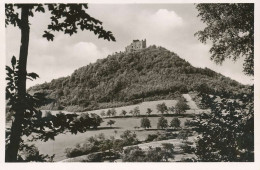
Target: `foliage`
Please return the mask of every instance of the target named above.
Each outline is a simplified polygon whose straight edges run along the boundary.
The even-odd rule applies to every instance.
[[[84,132],[91,127],[95,128],[101,124],[102,120],[98,115],[93,114],[90,116],[87,114],[78,115],[74,113],[75,114],[65,114],[61,112],[55,115],[53,115],[48,112],[46,113],[45,117],[42,116],[42,112],[36,109],[41,101],[41,98],[38,97],[38,94],[31,95],[27,93],[26,96],[26,101],[24,101],[26,108],[26,112],[24,113],[23,129],[21,136],[31,136],[33,140],[42,140],[46,141],[50,139],[54,140],[55,136],[61,133],[70,132],[73,134],[80,132]],[[14,112],[16,108],[19,103],[17,100],[17,70],[19,61],[14,57],[12,59],[12,67],[6,66],[8,83],[6,89],[6,93],[7,105],[11,107],[9,111]],[[10,134],[6,135],[7,141],[7,146],[10,141]],[[33,74],[27,73],[28,78],[32,78],[32,74],[36,79],[35,73]]]
[[[175,107],[176,113],[178,114],[182,114],[186,112],[186,110],[190,109],[189,104],[188,106],[184,97],[181,98],[180,97]]]
[[[77,32],[78,29],[91,31],[100,38],[110,41],[110,40],[115,41],[113,34],[109,31],[104,30],[102,26],[102,22],[92,17],[85,12],[88,7],[87,4],[5,4],[5,25],[12,25],[19,28],[21,32],[21,42],[19,58],[19,62],[13,57],[11,61],[12,65],[12,68],[6,66],[7,74],[6,100],[14,113],[14,120],[11,127],[9,139],[9,143],[7,143],[5,160],[8,162],[16,162],[17,160],[18,151],[23,143],[22,136],[24,135],[28,136],[33,133],[38,135],[40,132],[39,138],[45,140],[51,136],[52,138],[63,130],[70,129],[69,124],[76,115],[65,115],[61,121],[67,121],[65,126],[65,122],[56,124],[58,127],[54,128],[55,126],[48,122],[48,120],[43,120],[39,121],[41,118],[41,112],[36,109],[40,105],[44,105],[41,103],[43,95],[39,96],[39,93],[34,93],[34,95],[29,95],[26,91],[26,80],[28,79],[32,80],[40,77],[35,73],[27,73],[27,62],[29,45],[30,27],[29,18],[34,16],[34,12],[41,12],[50,11],[51,24],[48,25],[48,31],[44,31],[43,37],[49,41],[54,39],[53,31],[62,31],[66,34],[72,35]],[[78,129],[73,129],[73,133],[77,133]],[[45,132],[45,128],[49,129],[51,130]],[[78,130],[82,132],[86,130]],[[57,103],[61,103],[58,100]],[[65,127],[60,127],[62,125]]]
[[[164,129],[168,127],[168,123],[167,119],[162,116],[158,119],[157,128],[160,129]]]
[[[112,110],[108,109],[106,114],[107,114],[108,117],[112,116],[111,115],[111,111]]]
[[[185,153],[194,153],[195,152],[195,148],[194,148],[186,143],[182,144],[184,145],[180,145],[180,147],[183,151]]]
[[[147,138],[145,140],[146,142],[150,142],[153,141],[158,138],[158,135],[156,134],[148,134]]]
[[[111,116],[116,116],[117,113],[114,107],[113,109],[112,107],[111,112]]]
[[[121,113],[124,117],[127,113],[125,110],[122,110]]]
[[[181,123],[179,119],[177,118],[173,118],[170,123],[170,127],[175,128],[179,128]]]
[[[130,110],[129,113],[130,114],[134,116],[134,115],[133,112],[134,114],[133,110]]]
[[[135,133],[130,132],[132,131],[127,130],[125,131],[124,132],[124,133],[120,135],[120,137],[124,142],[124,146],[135,145],[139,143],[139,142]]]
[[[176,113],[175,112],[175,107],[173,105],[172,107],[168,107],[168,110],[173,113],[172,114]]]
[[[162,148],[158,147],[154,148],[151,147],[146,151],[143,150],[137,146],[125,148],[122,159],[123,162],[161,162],[165,161],[167,162],[169,158],[174,158],[173,151],[174,148],[173,145],[169,144],[164,144]]]
[[[22,155],[20,156],[19,157],[19,161],[22,162],[52,162],[54,157],[54,155],[52,156],[40,154],[38,148],[34,145],[23,145],[22,148],[24,148],[20,151],[19,155]]]
[[[119,53],[111,55],[104,59],[98,60],[96,63],[76,69],[73,74],[67,77],[52,80],[51,82],[34,86],[29,89],[30,93],[41,92],[48,98],[48,102],[41,107],[52,109],[51,103],[58,102],[68,110],[75,106],[73,111],[77,111],[91,110],[129,105],[146,101],[165,99],[176,99],[182,95],[179,94],[194,90],[202,83],[205,83],[209,88],[217,94],[221,94],[224,90],[231,96],[239,95],[242,93],[246,93],[245,86],[235,81],[221,75],[209,69],[196,68],[192,66],[187,62],[179,57],[174,53],[167,50],[161,47],[151,47],[132,53]],[[59,93],[60,89],[63,93]],[[137,68],[142,68],[141,70]]]
[[[100,114],[102,117],[106,116],[106,114],[104,110],[102,110]]]
[[[214,60],[218,64],[222,64],[223,61],[228,58],[232,58],[235,62],[239,57],[243,56],[245,57],[244,62],[244,72],[248,75],[254,75],[254,3],[248,3],[222,4],[218,3],[216,4],[196,4],[196,8],[197,8],[199,12],[198,16],[207,26],[202,31],[198,31],[196,34],[201,42],[206,43],[207,40],[211,40],[213,44],[210,50],[211,55],[211,60]]]
[[[66,157],[70,158],[79,156],[84,155],[91,154],[99,152],[103,152],[104,153],[108,151],[112,155],[117,155],[117,152],[121,152],[123,151],[123,147],[131,145],[135,145],[139,143],[139,142],[135,134],[133,134],[129,131],[125,131],[120,137],[120,139],[115,139],[114,137],[110,137],[110,139],[106,138],[105,137],[103,133],[102,133],[97,136],[87,138],[85,142],[80,144],[78,144],[73,148],[67,148],[65,149]],[[98,159],[100,160],[104,160],[104,157],[100,156],[103,157]]]
[[[109,120],[107,123],[107,125],[110,125],[110,127],[114,124],[115,124],[116,121],[114,120]]]
[[[11,109],[7,107],[6,108],[6,115],[5,119],[6,117],[6,122],[11,122],[13,120],[14,112],[9,110]]]
[[[187,141],[188,137],[191,136],[191,132],[188,130],[181,130],[178,134],[177,138],[184,140],[182,141]]]
[[[168,109],[165,103],[161,103],[163,104],[157,104],[156,107],[159,113],[160,112],[163,114],[165,114],[163,113],[168,111]]]
[[[151,127],[151,123],[149,119],[150,118],[145,117],[141,119],[141,127],[147,129],[145,128],[150,128]]]
[[[144,151],[140,148],[137,146],[133,146],[135,147],[129,147],[125,149],[124,150],[124,154],[122,158],[122,161],[125,162],[144,162],[145,160],[145,156],[146,156]]]
[[[44,31],[43,37],[49,41],[54,39],[54,34],[51,33],[57,31],[62,31],[66,34],[72,35],[78,32],[78,29],[85,30],[92,32],[100,38],[110,41],[110,40],[115,41],[115,39],[111,31],[106,31],[103,29],[102,22],[92,17],[85,12],[88,8],[88,4],[26,4],[28,5],[20,4],[5,4],[5,13],[6,17],[5,22],[6,26],[11,25],[21,27],[21,20],[17,11],[16,13],[15,7],[18,9],[22,8],[25,6],[29,8],[29,16],[34,18],[34,12],[40,12],[45,13],[47,10],[51,12],[51,23],[48,25],[47,30]]]
[[[174,158],[174,145],[171,143],[162,143],[163,153],[162,152],[163,158],[167,163],[169,158],[175,159]]]
[[[149,116],[152,112],[152,109],[151,108],[147,108],[146,114],[147,113]]]
[[[202,136],[198,138],[196,153],[200,161],[209,161],[213,162],[218,161],[230,161],[235,162],[254,161],[254,109],[253,96],[254,94],[252,90],[251,95],[246,95],[241,98],[235,99],[228,99],[223,97],[220,102],[214,99],[216,99],[213,95],[212,97],[205,95],[205,97],[212,100],[206,104],[211,108],[212,112],[210,115],[204,116],[199,116],[198,121],[200,122],[198,125],[200,133],[201,131]]]
[[[140,114],[140,110],[138,106],[136,106],[133,111],[133,116],[139,116]]]

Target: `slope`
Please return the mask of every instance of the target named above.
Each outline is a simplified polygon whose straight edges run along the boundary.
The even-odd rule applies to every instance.
[[[99,60],[95,63],[79,68],[70,76],[52,80],[50,83],[46,83],[29,88],[29,92],[34,93],[43,93],[48,100],[44,101],[42,109],[63,109],[71,111],[78,111],[91,110],[109,107],[116,107],[126,105],[139,103],[143,101],[148,101],[162,99],[174,99],[177,94],[197,90],[203,90],[209,93],[222,94],[231,96],[243,94],[246,90],[246,86],[241,84],[207,68],[196,68],[186,61],[182,59],[176,54],[162,47],[157,47],[154,45],[145,49],[131,53],[118,53],[111,55],[104,59]]]

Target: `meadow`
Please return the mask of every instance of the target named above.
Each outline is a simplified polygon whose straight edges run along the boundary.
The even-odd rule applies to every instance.
[[[34,144],[39,148],[41,154],[48,154],[50,155],[55,154],[54,161],[60,161],[66,159],[65,152],[65,148],[71,148],[75,147],[75,145],[79,143],[83,143],[87,138],[93,136],[103,133],[108,139],[111,135],[116,138],[120,138],[120,136],[124,131],[129,130],[133,132],[137,135],[138,140],[143,141],[147,138],[148,134],[155,134],[166,130],[161,130],[157,129],[157,124],[159,117],[162,114],[157,111],[156,106],[158,104],[165,103],[167,107],[171,107],[176,105],[177,100],[160,100],[158,101],[154,101],[144,102],[139,104],[121,107],[115,108],[118,116],[121,112],[123,110],[127,111],[126,117],[113,117],[114,118],[104,117],[103,120],[105,122],[102,122],[98,129],[94,130],[91,129],[84,133],[79,133],[75,135],[70,133],[62,134],[56,136],[54,141],[51,140],[46,142],[38,141]],[[152,110],[151,116],[158,116],[156,117],[149,117],[151,124],[151,128],[146,130],[140,127],[141,123],[141,117],[130,117],[129,111],[134,109],[135,107],[139,107],[141,116],[146,115],[147,108],[151,108]],[[191,99],[188,95],[182,95],[186,98],[187,102],[191,109],[186,111],[187,115],[194,113],[194,110],[199,110],[196,105]],[[173,117],[178,117],[181,122],[181,127],[184,127],[184,123],[187,119],[191,119],[190,116],[182,116],[174,115],[165,117],[169,124]],[[99,115],[104,110],[106,113],[108,109],[94,110],[87,113],[95,113]],[[116,122],[111,127],[106,123],[110,120],[114,120]],[[179,143],[179,140],[174,140],[170,143]],[[52,114],[56,114],[60,111],[51,111]],[[61,111],[66,114],[71,112]],[[43,111],[43,115],[44,115],[46,111]]]
[[[122,133],[127,130],[131,130],[132,132],[136,133],[138,139],[141,141],[145,140],[149,133],[150,134],[155,134],[158,132],[163,131],[165,130],[158,130],[156,129],[158,120],[159,117],[151,117],[149,118],[151,122],[151,129],[149,130],[144,130],[143,128],[137,129],[133,127],[139,127],[140,125],[141,118],[135,117],[131,117],[133,118],[118,118],[104,119],[104,122],[100,124],[102,125],[96,130],[90,130],[84,133],[79,133],[75,135],[69,133],[63,134],[56,136],[54,141],[50,141],[52,140],[46,142],[38,141],[35,144],[38,148],[42,154],[48,154],[50,155],[55,154],[54,161],[59,161],[65,159],[65,148],[74,147],[76,144],[84,142],[88,137],[94,136],[99,134],[103,132],[106,137],[114,136],[115,138],[119,138]],[[108,120],[114,120],[116,121],[114,125],[113,125],[111,129],[107,123]],[[181,126],[184,126],[184,122],[190,118],[179,118],[181,122]],[[168,124],[172,119],[172,117],[167,117],[165,118],[168,120]]]

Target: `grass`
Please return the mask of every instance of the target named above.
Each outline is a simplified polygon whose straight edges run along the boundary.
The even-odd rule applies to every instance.
[[[103,123],[101,125],[99,129],[95,130],[90,130],[84,133],[78,133],[77,135],[73,135],[69,133],[65,134],[62,134],[55,137],[55,141],[46,141],[48,142],[37,141],[36,145],[39,149],[41,154],[48,154],[50,155],[55,154],[55,156],[54,161],[58,161],[62,160],[66,158],[64,153],[65,149],[66,148],[70,147],[74,147],[77,143],[81,143],[85,141],[88,137],[94,136],[99,134],[103,132],[106,137],[114,136],[116,138],[120,138],[120,135],[126,130],[130,130],[134,132],[137,136],[140,141],[141,141],[145,140],[149,133],[150,134],[155,134],[163,130],[158,130],[156,129],[158,120],[158,117],[153,117],[149,118],[151,122],[151,129],[154,129],[152,130],[144,130],[143,128],[135,129],[134,127],[138,126],[139,128],[140,124],[141,118],[137,118],[135,117],[133,118],[125,118],[115,119],[111,118],[111,119],[116,121],[114,125],[110,128],[107,124],[107,121],[111,120],[110,119],[105,119]],[[181,126],[184,126],[184,122],[189,118],[179,118],[181,121]],[[172,117],[165,117],[168,121],[168,123],[171,121]]]
[[[101,125],[97,130],[90,130],[84,133],[78,133],[77,135],[73,135],[69,133],[59,135],[55,137],[55,141],[50,141],[44,142],[38,141],[34,144],[39,148],[41,154],[48,154],[50,155],[55,154],[54,161],[58,161],[62,160],[66,158],[64,152],[66,148],[70,148],[75,147],[75,145],[79,143],[83,143],[87,138],[93,136],[103,133],[107,137],[113,136],[116,138],[120,138],[120,135],[126,130],[130,130],[134,132],[137,136],[140,141],[144,141],[149,134],[154,134],[164,130],[158,130],[157,127],[158,117],[162,114],[157,112],[156,105],[164,102],[168,108],[176,105],[177,101],[175,100],[161,100],[157,101],[153,101],[145,102],[139,104],[115,108],[118,117],[122,110],[128,111],[126,117],[104,118],[104,122]],[[140,127],[140,122],[142,117],[146,116],[146,112],[147,108],[151,108],[153,110],[149,118],[151,122],[151,127],[148,131],[142,128],[134,128],[136,127]],[[194,112],[188,109],[187,114],[179,115],[166,114],[165,117],[168,121],[168,125],[173,117],[179,117],[182,127],[184,126],[184,122],[191,117],[194,116]],[[133,117],[128,112],[138,106],[140,110],[140,117]],[[196,105],[195,107],[189,96],[184,96],[188,100],[188,104],[191,105],[191,108],[196,109]],[[99,116],[102,110],[106,112],[109,108],[105,109],[91,111],[88,113],[97,113]],[[106,124],[110,120],[116,120],[115,124],[110,127]],[[52,111],[52,115],[57,113],[60,111]],[[68,113],[70,112],[62,111],[64,113]]]

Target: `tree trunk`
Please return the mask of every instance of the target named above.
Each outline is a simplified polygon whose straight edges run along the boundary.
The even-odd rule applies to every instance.
[[[11,128],[10,143],[6,149],[6,154],[5,161],[8,162],[17,162],[17,157],[20,144],[21,140],[22,130],[22,125],[24,117],[26,101],[26,78],[27,70],[26,72],[27,60],[28,53],[29,39],[29,34],[30,30],[28,18],[29,18],[29,9],[28,5],[23,5],[21,9],[21,23],[20,27],[21,31],[21,42],[19,59],[18,78],[17,87],[18,85],[17,92],[18,96],[17,103],[18,101],[17,106],[15,109],[14,121]]]

